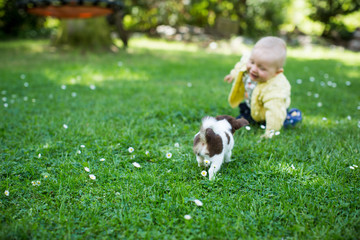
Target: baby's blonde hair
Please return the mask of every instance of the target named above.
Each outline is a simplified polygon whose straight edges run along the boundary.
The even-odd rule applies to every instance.
[[[262,38],[255,44],[254,49],[258,48],[262,48],[266,50],[269,55],[270,53],[272,58],[273,56],[274,62],[279,69],[283,67],[285,63],[287,50],[286,49],[286,45],[285,41],[280,38],[271,36],[266,37]]]

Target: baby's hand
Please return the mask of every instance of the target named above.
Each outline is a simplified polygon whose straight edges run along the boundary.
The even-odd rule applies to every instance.
[[[233,76],[230,74],[229,74],[224,77],[224,81],[229,82],[227,83],[231,83],[233,80]]]

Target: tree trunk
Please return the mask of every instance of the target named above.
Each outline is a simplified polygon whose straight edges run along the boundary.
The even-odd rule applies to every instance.
[[[97,18],[83,19],[72,19],[62,20],[61,24],[56,37],[54,40],[54,44],[57,46],[63,46],[78,47],[85,50],[92,50],[109,49],[112,43],[110,32],[110,28],[105,18],[106,17],[95,17]]]

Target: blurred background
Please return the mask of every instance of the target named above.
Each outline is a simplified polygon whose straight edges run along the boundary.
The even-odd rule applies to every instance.
[[[50,40],[51,44],[59,46],[80,46],[86,48],[117,46],[115,47],[126,47],[130,38],[135,34],[142,34],[152,37],[159,37],[177,41],[183,41],[198,42],[204,45],[210,44],[217,40],[239,38],[243,41],[250,43],[265,35],[274,35],[283,37],[291,45],[321,44],[326,45],[334,45],[355,51],[360,51],[360,0],[217,0],[126,0],[122,1],[114,0],[20,0],[0,0],[0,40],[9,40],[21,38],[31,39],[45,38]],[[99,17],[84,14],[75,18],[68,18],[29,14],[30,10],[39,7],[45,7],[51,5],[57,7],[68,5],[73,8],[80,6],[108,8],[112,12]]]

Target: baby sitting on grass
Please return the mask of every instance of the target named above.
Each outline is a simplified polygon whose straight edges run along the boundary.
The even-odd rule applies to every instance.
[[[282,39],[275,37],[264,37],[257,42],[253,48],[250,56],[243,56],[241,59],[224,79],[225,81],[230,83],[235,79],[228,99],[231,107],[239,106],[240,110],[240,114],[237,118],[243,117],[252,123],[266,124],[266,129],[262,137],[269,138],[273,136],[275,131],[279,131],[282,127],[293,126],[302,120],[302,113],[297,109],[288,110],[291,100],[291,86],[284,74],[284,65],[286,58],[286,44]]]

